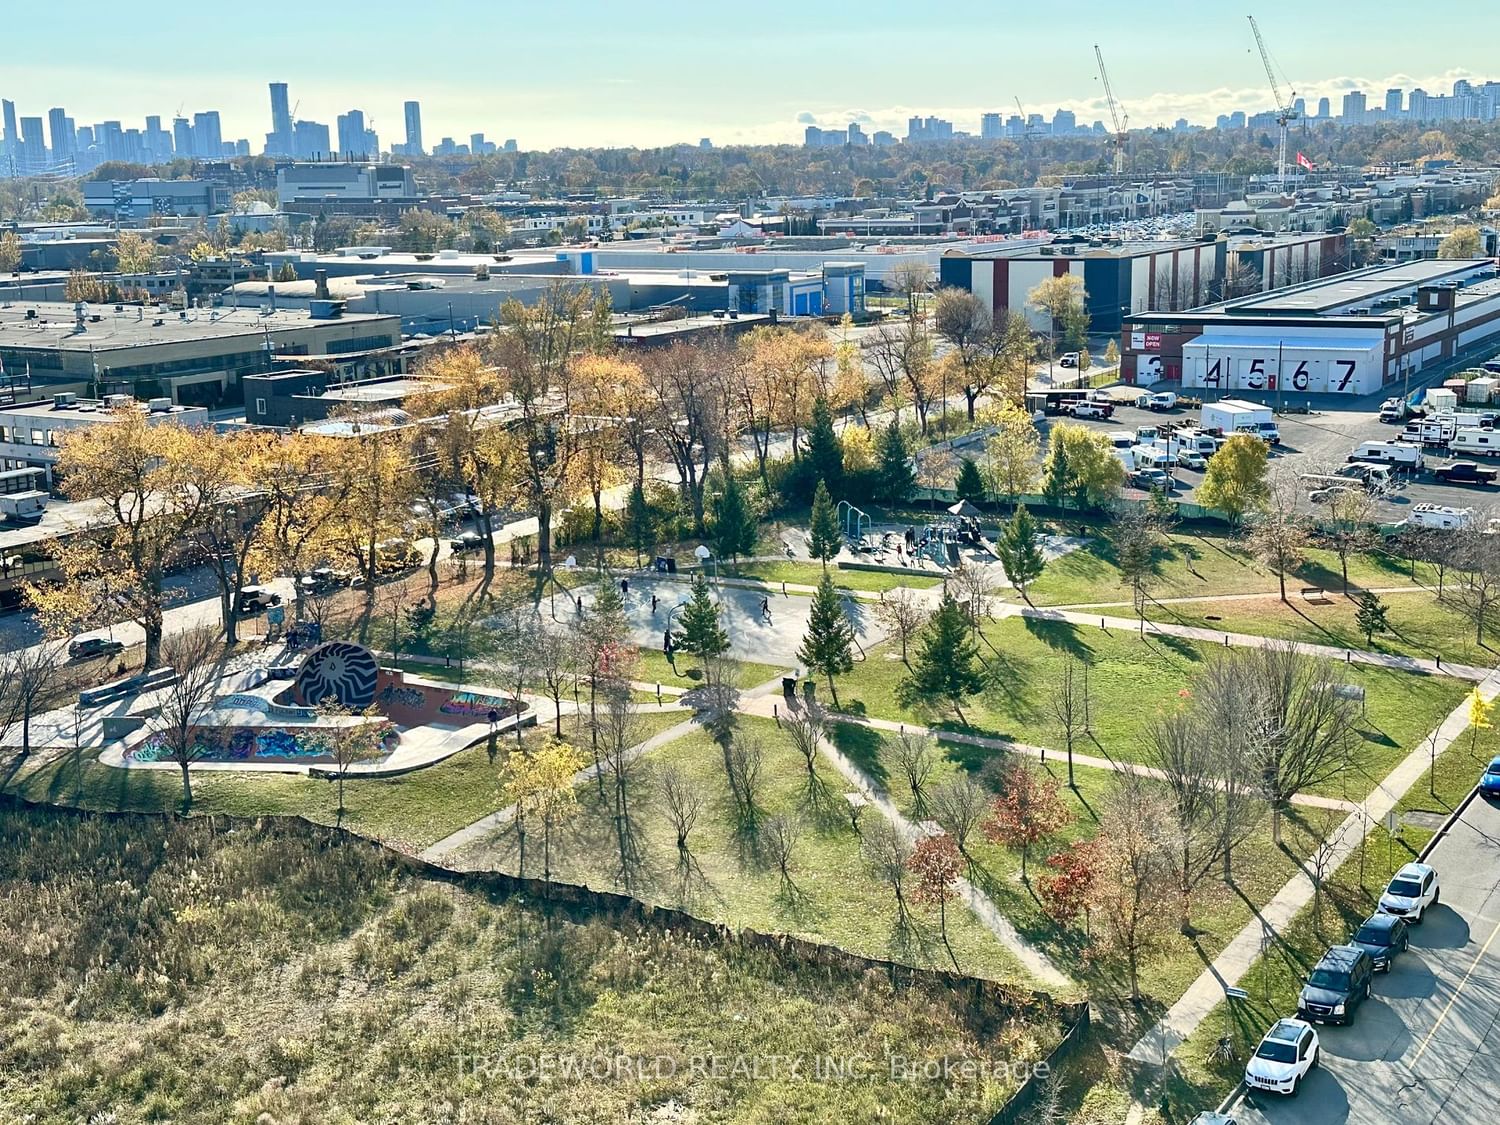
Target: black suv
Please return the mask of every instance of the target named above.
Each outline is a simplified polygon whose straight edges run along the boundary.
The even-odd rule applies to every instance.
[[[1374,966],[1371,956],[1363,949],[1354,945],[1330,947],[1306,978],[1298,1000],[1298,1015],[1305,1020],[1317,1022],[1347,1023],[1352,1017],[1353,1009],[1370,996]]]
[[[1370,957],[1376,970],[1390,972],[1395,956],[1408,948],[1409,940],[1407,925],[1403,918],[1382,912],[1378,912],[1364,922],[1350,940],[1350,945],[1364,950]]]

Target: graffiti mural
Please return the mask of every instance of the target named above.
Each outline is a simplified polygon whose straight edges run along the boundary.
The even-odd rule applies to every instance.
[[[493,710],[501,719],[510,716],[515,710],[512,700],[506,698],[469,692],[456,692],[439,707],[441,713],[483,719]]]
[[[284,762],[307,763],[333,760],[333,753],[320,732],[314,728],[289,729],[274,727],[236,727],[232,728],[202,728],[195,731],[193,760],[212,762]],[[123,757],[127,763],[153,763],[173,760],[173,756],[162,735],[157,732],[127,751]],[[400,737],[386,724],[382,745],[385,752],[393,751]]]

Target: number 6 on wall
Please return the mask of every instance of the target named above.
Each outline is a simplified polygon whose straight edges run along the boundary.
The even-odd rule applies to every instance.
[[[1308,389],[1310,382],[1310,378],[1307,360],[1302,360],[1298,365],[1292,376],[1292,383],[1295,389],[1300,391],[1304,391]]]

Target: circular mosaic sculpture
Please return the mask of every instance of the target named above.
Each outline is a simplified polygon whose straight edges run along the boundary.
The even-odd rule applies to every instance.
[[[377,686],[378,664],[368,649],[353,643],[342,641],[330,641],[315,648],[308,654],[294,682],[294,697],[304,705],[313,706],[330,699],[351,710],[361,710],[373,704]]]

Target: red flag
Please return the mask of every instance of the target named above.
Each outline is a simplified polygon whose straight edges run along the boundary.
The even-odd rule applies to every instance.
[[[1296,155],[1296,163],[1300,166],[1308,170],[1315,170],[1315,166],[1300,150]]]

